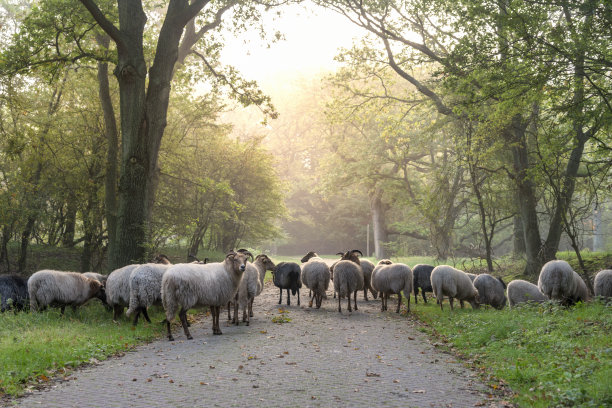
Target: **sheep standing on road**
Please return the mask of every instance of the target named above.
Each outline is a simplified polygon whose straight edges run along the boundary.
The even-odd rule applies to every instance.
[[[25,309],[28,303],[28,296],[27,279],[14,274],[12,275],[0,275],[0,310],[3,312],[12,308],[15,312]]]
[[[277,265],[273,272],[273,284],[280,289],[280,295],[278,304],[282,304],[282,291],[287,289],[287,305],[290,305],[290,291],[295,297],[296,293],[298,299],[297,304],[300,305],[300,289],[302,286],[300,266],[296,263],[290,262],[282,262]]]
[[[468,275],[464,272],[447,265],[439,265],[434,268],[431,275],[431,280],[433,291],[442,310],[443,310],[443,300],[444,296],[448,296],[451,309],[453,311],[453,302],[455,298],[459,300],[467,300],[471,305],[473,309],[479,308],[478,301],[478,291],[474,286]]]
[[[594,282],[594,292],[595,296],[604,298],[605,299],[612,299],[612,270],[605,270],[599,271],[595,277]]]
[[[321,307],[322,299],[326,297],[326,292],[329,287],[330,279],[330,269],[326,262],[314,252],[310,252],[301,260],[304,264],[302,266],[302,281],[306,287],[310,289],[311,293],[309,303],[309,307],[312,307],[314,299],[317,309]]]
[[[389,260],[381,260],[375,268],[372,274],[372,287],[381,294],[381,311],[386,311],[388,299],[391,294],[397,294],[398,298],[396,313],[399,313],[402,302],[402,290],[408,301],[407,309],[410,311],[410,296],[412,291],[413,279],[413,275],[412,271],[407,265],[400,263],[393,263]]]
[[[338,312],[341,312],[341,300],[343,297],[347,297],[348,303],[348,311],[352,313],[351,302],[351,294],[354,294],[354,309],[358,311],[356,298],[357,296],[357,292],[363,289],[364,285],[364,279],[359,258],[355,253],[362,253],[356,249],[345,253],[340,261],[337,262],[334,267],[334,290],[338,296]]]
[[[553,260],[546,263],[541,270],[538,281],[538,289],[552,300],[557,300],[566,305],[570,305],[580,301],[586,301],[589,297],[586,285],[582,279],[565,260]]]
[[[253,306],[254,298],[262,292],[266,270],[273,270],[275,266],[271,259],[266,255],[260,254],[255,259],[253,263],[248,263],[237,293],[234,303],[234,315],[232,320],[230,313],[230,308],[228,304],[228,320],[237,325],[239,324],[238,313],[238,309],[242,310],[243,314],[242,320],[248,327],[250,324],[250,319],[253,315]]]
[[[161,295],[166,315],[168,339],[172,342],[171,323],[178,312],[181,323],[187,339],[192,339],[188,326],[186,314],[189,309],[200,306],[207,306],[211,307],[213,335],[222,335],[219,322],[220,308],[234,298],[247,266],[247,260],[251,253],[232,252],[226,255],[225,261],[219,263],[199,264],[177,264],[170,267],[163,276]]]
[[[478,290],[479,298],[479,303],[490,305],[499,310],[503,309],[505,307],[507,300],[505,293],[506,286],[502,279],[498,277],[496,278],[489,274],[484,273],[477,276],[473,283],[474,287]]]
[[[413,278],[413,287],[415,299],[415,304],[418,303],[418,298],[417,300],[419,290],[420,288],[424,302],[427,303],[426,292],[432,292],[433,290],[431,283],[431,273],[435,266],[424,264],[417,264],[412,268]]]
[[[75,312],[76,307],[85,303],[92,298],[98,298],[106,305],[106,297],[104,288],[100,282],[94,279],[87,278],[80,273],[72,272],[65,272],[50,270],[42,270],[33,274],[28,281],[28,290],[30,301],[30,309],[33,311],[39,311],[43,310],[48,306],[59,306],[61,309],[61,314],[64,314],[65,306],[70,305]]]
[[[364,277],[364,286],[363,290],[364,296],[365,301],[368,301],[368,291],[370,291],[374,299],[377,299],[379,293],[373,289],[371,282],[372,273],[375,267],[375,265],[370,261],[368,259],[360,258],[360,264]]]
[[[151,305],[161,305],[161,284],[163,275],[172,264],[163,264],[147,263],[149,264],[140,265],[131,272],[129,280],[130,291],[129,306],[126,315],[129,316],[134,315],[133,326],[137,325],[141,312],[147,322],[151,323],[147,310]]]
[[[541,292],[535,284],[522,280],[512,280],[507,286],[507,294],[509,306],[511,308],[521,303],[530,302],[536,302],[538,303],[547,301],[548,297]]]

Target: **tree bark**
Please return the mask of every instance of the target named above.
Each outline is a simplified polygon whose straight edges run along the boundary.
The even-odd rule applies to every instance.
[[[74,241],[76,221],[77,210],[77,206],[76,199],[72,196],[70,196],[67,203],[66,216],[65,227],[64,231],[62,235],[62,246],[69,248],[74,246]]]
[[[513,229],[513,257],[520,257],[524,256],[526,252],[524,232],[523,231],[523,226],[521,218],[519,215],[515,215],[513,220],[514,224]],[[518,208],[518,201],[517,206]]]
[[[108,240],[108,255],[109,259],[116,259],[117,253],[117,248],[119,244],[117,237],[117,190],[119,135],[110,90],[108,75],[108,64],[100,62],[97,67],[97,76],[99,88],[99,96],[103,114],[107,147],[105,182],[105,212]],[[97,42],[107,50],[109,46],[110,38],[106,36],[99,36]]]
[[[385,217],[385,207],[382,201],[382,190],[377,186],[370,193],[369,201],[370,203],[370,209],[372,217],[373,233],[375,255],[377,259],[384,259],[388,257],[384,245],[388,239]]]

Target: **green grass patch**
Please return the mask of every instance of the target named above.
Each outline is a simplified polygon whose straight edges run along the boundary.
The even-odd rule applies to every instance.
[[[529,306],[501,310],[488,309],[472,310],[469,306],[451,312],[447,306],[443,312],[433,301],[426,305],[420,303],[410,310],[425,324],[426,331],[440,338],[473,363],[475,369],[494,376],[498,381],[489,383],[492,388],[498,388],[500,379],[514,391],[513,401],[520,407],[608,407],[612,405],[612,308],[599,302],[580,304],[568,309],[550,304]]]
[[[148,311],[153,324],[148,324],[142,318],[135,330],[128,319],[124,318],[117,324],[112,321],[112,314],[108,312],[97,302],[78,308],[76,312],[67,307],[64,317],[60,316],[59,309],[50,309],[41,313],[5,313],[1,316],[0,333],[0,397],[6,395],[14,397],[22,394],[27,386],[48,382],[55,376],[67,376],[71,369],[96,360],[103,360],[120,352],[131,349],[136,345],[162,336],[165,332],[165,326],[160,323],[164,318],[163,311],[155,307]]]

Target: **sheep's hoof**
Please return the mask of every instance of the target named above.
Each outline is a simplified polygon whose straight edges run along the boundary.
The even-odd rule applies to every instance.
[[[212,333],[215,335],[222,335],[222,332],[220,331]]]
[[[247,320],[246,325],[247,326],[251,325],[250,324]]]
[[[194,338],[190,335],[188,335],[187,338],[188,340],[192,340]]]
[[[175,340],[173,336],[169,335],[171,336],[168,336],[168,340],[170,341],[174,341]]]

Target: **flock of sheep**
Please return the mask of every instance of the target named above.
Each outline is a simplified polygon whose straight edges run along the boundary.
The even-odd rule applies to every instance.
[[[277,265],[265,254],[255,257],[247,250],[230,251],[222,262],[210,263],[197,261],[172,265],[166,256],[159,255],[153,263],[125,266],[106,276],[94,273],[81,273],[44,270],[36,272],[27,280],[15,275],[0,275],[0,299],[3,312],[11,307],[17,310],[25,308],[28,303],[32,311],[40,311],[50,306],[60,307],[62,315],[66,306],[75,308],[93,298],[99,298],[113,314],[113,320],[118,319],[126,306],[128,316],[133,316],[133,325],[137,324],[140,314],[150,323],[147,309],[154,304],[163,305],[165,312],[168,338],[172,341],[171,324],[177,313],[187,339],[192,339],[186,314],[192,308],[209,306],[213,320],[213,334],[221,334],[219,319],[221,307],[227,307],[229,320],[239,325],[238,313],[242,310],[242,321],[249,325],[255,297],[262,293],[266,271],[272,271],[274,285],[280,289],[279,305],[285,289],[287,294],[287,304],[291,305],[291,295],[297,295],[297,304],[300,305],[300,289],[303,285],[310,290],[309,307],[320,308],[332,280],[334,295],[338,300],[338,312],[342,312],[341,299],[346,298],[348,311],[357,310],[357,293],[362,290],[367,301],[369,291],[374,298],[381,297],[381,310],[385,312],[390,295],[397,295],[396,313],[400,312],[403,291],[409,312],[412,291],[417,303],[419,290],[426,303],[426,292],[433,292],[442,310],[444,297],[448,297],[451,309],[456,298],[463,308],[465,300],[477,309],[482,303],[501,310],[508,302],[510,307],[525,302],[541,302],[551,299],[568,305],[591,298],[584,281],[566,261],[558,260],[547,262],[542,268],[537,285],[523,280],[514,280],[506,286],[502,279],[486,274],[469,274],[447,265],[432,266],[420,264],[411,268],[404,264],[382,259],[377,265],[360,257],[361,251],[355,250],[339,253],[341,258],[330,266],[314,252],[310,252],[301,259],[302,265],[292,262],[282,262]],[[612,270],[604,270],[597,273],[594,282],[594,295],[612,300]]]

